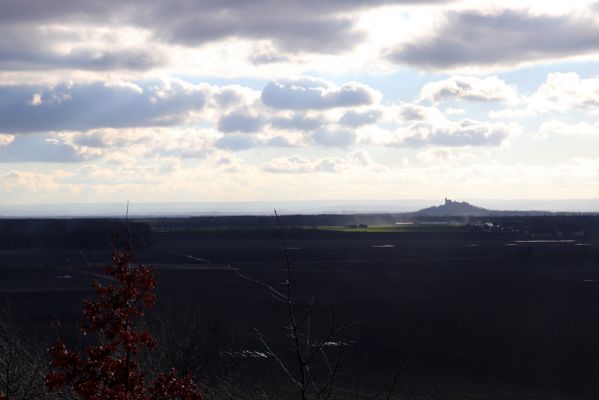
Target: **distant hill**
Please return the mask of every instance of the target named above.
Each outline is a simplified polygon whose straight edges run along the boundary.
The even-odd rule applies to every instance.
[[[564,212],[558,213],[546,211],[523,211],[493,210],[476,206],[464,201],[454,201],[446,198],[444,204],[422,209],[416,212],[408,214],[417,217],[422,217],[426,218],[435,217],[476,217],[519,216],[539,216],[577,214]]]
[[[422,217],[450,217],[473,216],[483,216],[498,215],[498,211],[489,210],[481,207],[474,206],[466,202],[454,201],[446,198],[444,204],[423,209],[416,212],[415,215]]]

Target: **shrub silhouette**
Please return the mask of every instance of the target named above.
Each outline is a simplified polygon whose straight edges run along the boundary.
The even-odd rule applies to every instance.
[[[107,399],[124,400],[164,400],[169,399],[192,400],[203,400],[203,396],[188,374],[185,378],[181,378],[175,369],[153,376],[139,366],[138,358],[142,352],[154,350],[156,339],[142,327],[145,310],[154,306],[156,280],[153,268],[141,265],[132,266],[133,256],[131,241],[126,241],[122,250],[113,247],[112,265],[103,269],[107,276],[112,278],[115,282],[105,285],[95,281],[93,286],[98,298],[85,300],[83,311],[84,320],[78,328],[83,335],[97,334],[98,344],[88,346],[82,353],[68,349],[59,334],[58,340],[48,351],[51,357],[50,370],[46,377],[45,383],[51,391],[63,390],[78,399],[93,400]],[[54,322],[57,332],[60,323]]]

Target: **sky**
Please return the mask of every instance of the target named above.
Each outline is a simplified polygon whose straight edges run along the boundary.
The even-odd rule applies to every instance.
[[[205,202],[400,199],[599,199],[599,3],[591,1],[379,0],[368,1],[346,0],[51,0],[0,0],[0,205],[121,202]]]

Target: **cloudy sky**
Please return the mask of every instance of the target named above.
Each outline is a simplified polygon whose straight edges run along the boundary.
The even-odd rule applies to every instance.
[[[599,197],[599,3],[586,1],[386,0],[133,0],[0,0],[0,204],[107,202],[163,202],[340,199],[440,199],[446,196],[462,199],[554,199]]]

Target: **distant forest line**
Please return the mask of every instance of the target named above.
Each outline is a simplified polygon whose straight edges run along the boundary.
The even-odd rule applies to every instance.
[[[270,216],[208,216],[204,217],[137,219],[127,222],[129,232],[125,233],[125,219],[0,219],[0,248],[6,249],[17,248],[110,248],[113,235],[129,235],[137,248],[149,248],[153,246],[156,235],[166,235],[180,233],[203,235],[235,235],[252,236],[277,235],[278,228],[275,219]],[[453,224],[474,232],[485,230],[490,233],[511,232],[519,232],[550,237],[560,237],[595,238],[599,237],[599,216],[595,215],[498,216],[480,217],[417,217],[404,214],[372,214],[338,215],[284,215],[280,219],[284,229],[292,235],[300,235],[308,230],[313,234],[317,229],[319,234],[325,235],[329,233],[323,227],[382,226],[391,226],[409,221],[417,225],[435,222]],[[414,234],[416,230],[408,230]]]

